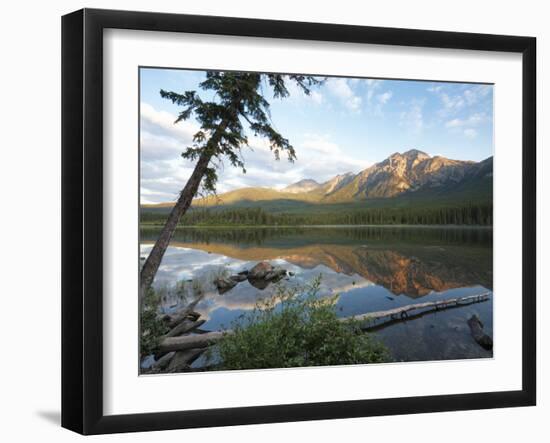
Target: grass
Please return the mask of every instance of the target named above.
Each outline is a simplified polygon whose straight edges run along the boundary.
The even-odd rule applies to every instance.
[[[242,369],[281,368],[373,363],[389,361],[391,356],[385,346],[370,335],[362,331],[356,323],[349,321],[343,322],[338,319],[335,310],[336,297],[326,300],[317,297],[321,279],[317,279],[312,285],[299,291],[286,289],[279,287],[274,297],[260,303],[250,312],[245,314],[232,324],[233,334],[227,334],[209,353],[210,359],[219,358],[217,369],[231,370]]]

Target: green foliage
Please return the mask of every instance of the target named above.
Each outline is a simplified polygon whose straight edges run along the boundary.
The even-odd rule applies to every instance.
[[[248,125],[250,131],[256,136],[265,137],[269,142],[276,159],[280,158],[281,152],[285,152],[291,162],[296,158],[293,146],[273,127],[270,119],[269,104],[263,94],[264,87],[272,90],[273,98],[284,98],[288,96],[287,82],[295,82],[306,94],[310,94],[310,87],[322,82],[322,80],[309,76],[216,71],[207,71],[205,80],[199,85],[202,90],[213,93],[213,99],[209,101],[203,100],[196,91],[187,91],[183,93],[161,90],[160,96],[183,108],[174,123],[189,119],[193,114],[200,125],[200,130],[194,134],[193,145],[188,147],[181,155],[188,160],[197,160],[205,154],[207,158],[228,159],[230,163],[246,172],[240,151],[242,146],[249,145],[243,124]],[[202,185],[205,191],[214,193],[217,177],[216,164],[208,166],[202,178]]]
[[[303,292],[284,290],[281,286],[273,298],[258,304],[255,309],[244,315],[232,325],[233,333],[225,336],[211,353],[216,353],[220,360],[220,369],[249,369],[375,363],[389,361],[389,355],[385,347],[368,334],[362,331],[356,323],[338,321],[335,310],[336,298],[322,299],[317,297],[320,279],[318,279]]]
[[[202,209],[196,208],[188,211],[180,221],[180,225],[187,226],[221,226],[238,225],[255,226],[259,225],[274,226],[325,225],[488,225],[492,225],[493,204],[481,204],[468,203],[460,205],[447,207],[419,207],[351,209],[331,212],[277,213],[271,213],[261,208]],[[162,212],[142,209],[141,214],[141,224],[164,224],[167,215]]]
[[[160,294],[159,296],[151,286],[148,290],[142,302],[142,306],[140,314],[140,353],[142,357],[151,354],[158,348],[159,342],[161,337],[168,332],[166,325],[161,319],[158,312],[160,301]]]

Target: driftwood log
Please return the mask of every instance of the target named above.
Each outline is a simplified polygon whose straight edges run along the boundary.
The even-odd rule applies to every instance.
[[[180,323],[166,334],[165,337],[173,337],[181,335],[194,330],[206,322],[205,319],[194,321],[187,319]]]
[[[407,305],[392,309],[383,311],[377,311],[349,317],[340,318],[340,321],[348,321],[353,320],[361,322],[369,322],[387,318],[391,320],[405,320],[411,312],[418,311],[436,311],[473,303],[483,302],[489,299],[490,293],[486,292],[481,294],[443,300]],[[231,330],[211,332],[173,337],[165,337],[161,342],[159,346],[159,352],[163,354],[175,351],[182,351],[191,349],[204,348],[214,344],[228,334],[233,334]]]
[[[353,320],[361,322],[365,322],[374,321],[386,318],[392,320],[401,319],[405,321],[411,312],[422,310],[441,310],[459,305],[463,305],[480,302],[488,300],[491,293],[487,292],[481,294],[443,300],[413,304],[403,306],[383,311],[377,311],[349,317],[341,318],[340,321],[346,321]]]
[[[159,359],[151,366],[151,370],[154,371],[161,371],[167,368],[169,365],[172,359],[175,355],[177,353],[173,352],[171,352],[164,355]]]
[[[203,298],[205,294],[204,293],[199,296],[185,308],[179,311],[174,314],[164,316],[163,319],[166,323],[169,328],[173,329],[186,319],[197,320],[200,314],[195,311],[195,308],[197,305]]]
[[[165,338],[160,342],[159,351],[165,353],[175,351],[179,351],[198,348],[204,348],[218,341],[226,335],[232,333],[231,329],[226,331],[217,331],[194,335],[187,335],[176,337],[169,337]]]
[[[471,334],[475,341],[482,347],[487,350],[491,350],[493,347],[493,341],[491,337],[486,334],[483,330],[483,324],[479,318],[475,313],[468,321],[468,324],[470,328]]]
[[[206,350],[203,348],[201,349],[192,349],[181,351],[177,351],[167,367],[166,372],[170,373],[186,371],[186,370],[190,369],[190,365]]]

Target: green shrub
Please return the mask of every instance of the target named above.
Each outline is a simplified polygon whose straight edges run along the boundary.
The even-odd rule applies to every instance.
[[[156,351],[161,337],[168,332],[166,325],[161,319],[158,312],[161,296],[155,292],[154,288],[149,288],[141,306],[140,321],[140,353],[142,357],[150,354]]]
[[[320,281],[319,277],[310,288],[299,290],[286,290],[281,287],[273,298],[258,305],[251,311],[232,324],[233,333],[225,336],[210,354],[211,358],[215,354],[220,360],[218,369],[246,369],[355,364],[382,362],[389,360],[389,354],[385,346],[360,329],[357,323],[350,321],[339,321],[335,311],[336,297],[329,299],[321,299],[317,297]]]

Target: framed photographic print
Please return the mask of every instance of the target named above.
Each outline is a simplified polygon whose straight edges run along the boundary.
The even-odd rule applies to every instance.
[[[84,9],[62,17],[63,186],[62,426],[84,434],[123,432],[534,405],[536,400],[535,175],[535,38],[232,18]]]

